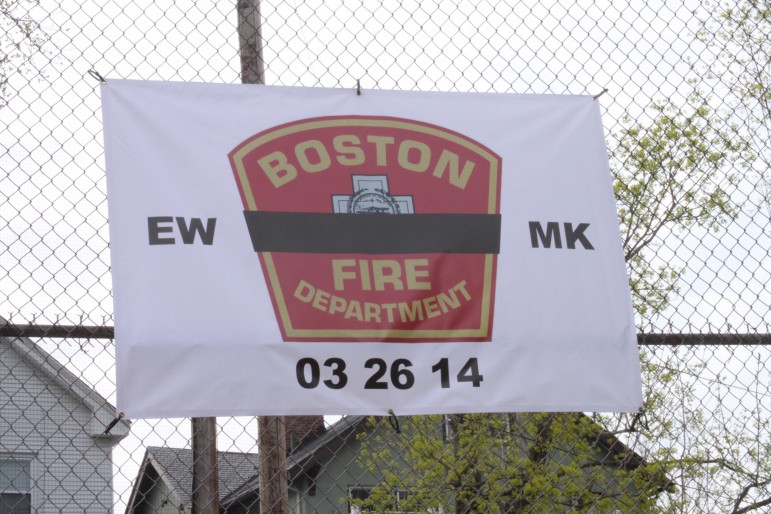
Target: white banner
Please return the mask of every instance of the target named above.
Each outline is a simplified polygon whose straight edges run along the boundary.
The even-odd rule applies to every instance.
[[[131,418],[150,417],[306,414],[404,414],[501,411],[636,411],[642,404],[638,347],[598,104],[587,96],[560,96],[363,91],[247,85],[194,84],[109,80],[102,88],[117,351],[118,408]]]

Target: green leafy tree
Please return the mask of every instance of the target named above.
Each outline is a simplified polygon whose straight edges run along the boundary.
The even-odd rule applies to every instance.
[[[42,50],[45,40],[39,24],[30,17],[28,9],[33,2],[23,2],[16,0],[0,0],[0,109],[6,104],[9,93],[9,78],[16,73],[24,73],[30,69],[32,55]]]
[[[750,144],[753,152],[750,169],[743,178],[743,186],[755,188],[746,196],[744,211],[763,230],[768,231],[768,222],[771,217],[771,77],[771,3],[767,0],[718,0],[705,3],[698,12],[701,24],[698,36],[706,50],[702,52],[703,60],[694,66],[704,80],[722,100],[726,116]],[[748,370],[754,360],[754,383],[740,389],[740,406],[716,411],[719,416],[705,416],[697,420],[697,429],[703,435],[693,441],[703,449],[684,456],[679,460],[690,470],[688,476],[695,494],[706,499],[717,511],[734,513],[767,512],[771,505],[771,425],[768,419],[768,387],[757,389],[767,374],[767,351],[761,349],[746,361]],[[736,396],[738,392],[724,385],[718,376],[711,387],[721,393],[720,399]]]
[[[718,458],[699,447],[687,454],[673,452],[679,433],[673,409],[679,406],[689,411],[687,422],[694,428],[707,422],[698,405],[693,405],[692,382],[681,383],[676,361],[656,362],[643,356],[643,373],[646,386],[645,414],[609,418],[572,413],[485,414],[413,417],[405,420],[403,434],[391,434],[385,420],[373,420],[374,429],[364,438],[363,465],[383,478],[367,499],[354,501],[364,510],[378,512],[394,511],[475,513],[568,512],[679,512],[686,506],[670,493],[676,489],[669,475],[681,478],[707,472]],[[669,305],[682,271],[669,263],[653,264],[657,244],[666,232],[681,230],[697,224],[716,231],[738,213],[730,196],[737,178],[726,171],[748,158],[748,144],[709,108],[705,99],[697,94],[680,110],[670,103],[651,106],[651,123],[641,124],[624,117],[621,130],[611,139],[611,163],[623,241],[635,308],[641,317],[653,317]],[[617,436],[629,439],[630,445],[622,444]],[[640,448],[640,453],[632,452],[629,447]],[[613,432],[603,427],[618,426]]]
[[[660,313],[670,304],[670,296],[676,289],[682,270],[667,262],[656,265],[650,250],[656,250],[667,232],[682,230],[697,224],[716,231],[738,213],[730,197],[738,177],[729,171],[732,165],[745,163],[749,157],[748,143],[709,107],[706,100],[695,93],[683,109],[670,104],[656,104],[651,107],[655,119],[648,126],[635,123],[627,116],[622,121],[624,126],[611,141],[611,164],[625,256],[628,266],[635,310],[642,318],[650,318]]]
[[[698,35],[709,50],[709,55],[714,56],[701,70],[705,76],[723,95],[730,111],[742,126],[748,138],[752,140],[757,153],[758,172],[760,179],[758,186],[763,196],[766,213],[771,218],[771,149],[768,144],[771,134],[771,3],[767,0],[725,0],[706,4],[702,12],[702,26]]]
[[[766,365],[760,354],[742,364],[759,379],[750,386],[726,384],[720,375],[714,375],[705,359],[694,365],[694,349],[685,348],[666,352],[666,357],[644,354],[642,362],[646,380],[645,413],[636,427],[620,429],[629,435],[629,446],[635,448],[649,463],[659,463],[677,485],[675,494],[661,495],[657,506],[666,512],[688,513],[693,512],[721,512],[735,514],[766,512],[771,502],[771,445],[769,441],[770,422],[762,406],[767,400],[767,387],[764,393],[760,380]],[[704,405],[704,384],[709,384],[711,399]],[[682,365],[684,352],[692,364],[687,368]]]
[[[401,434],[397,434],[380,420],[371,421],[379,428],[364,436],[366,451],[363,458],[372,473],[382,473],[383,479],[367,499],[357,502],[362,510],[376,512],[400,511],[457,513],[608,512],[651,512],[658,494],[669,486],[664,470],[660,465],[645,463],[621,446],[613,435],[602,430],[597,422],[582,414],[572,413],[529,413],[525,414],[473,414],[442,416],[420,416],[405,418]]]

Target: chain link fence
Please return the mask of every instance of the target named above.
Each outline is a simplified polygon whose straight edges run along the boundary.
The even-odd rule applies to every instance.
[[[0,0],[0,512],[191,512],[194,483],[190,419],[114,420],[115,385],[110,262],[98,83],[88,72],[94,70],[108,78],[240,83],[239,10],[260,8],[265,84],[373,89],[550,94],[600,94],[607,140],[641,344],[646,407],[634,416],[587,413],[458,415],[372,419],[354,417],[286,418],[289,507],[295,513],[360,512],[767,512],[771,507],[771,377],[769,325],[771,318],[771,180],[769,142],[771,116],[771,3],[759,0],[647,2],[591,0],[555,1],[357,1],[285,0],[276,2]],[[257,512],[256,418],[217,419],[219,507],[222,512]]]

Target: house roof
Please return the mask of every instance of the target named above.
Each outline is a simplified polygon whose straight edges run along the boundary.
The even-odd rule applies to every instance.
[[[92,421],[87,428],[89,435],[96,438],[105,439],[111,439],[116,443],[128,434],[130,422],[124,419],[116,420],[116,409],[103,397],[87,384],[29,338],[25,337],[0,337],[0,345],[5,346],[17,353],[23,361],[33,370],[59,386],[94,414]],[[106,434],[106,430],[112,422],[116,422]],[[0,318],[0,324],[6,323],[4,319]]]
[[[133,488],[126,512],[131,512],[142,504],[151,489],[159,480],[165,484],[175,502],[180,505],[190,506],[192,502],[193,464],[193,454],[191,449],[185,449],[162,447],[148,447],[141,467],[138,479]],[[234,452],[218,452],[218,463],[219,493],[220,501],[231,493],[256,473],[258,462],[258,456],[253,454]]]
[[[344,416],[325,430],[305,439],[287,455],[287,469],[290,482],[304,475],[312,475],[314,469],[323,464],[354,437],[367,428],[367,416]],[[157,473],[175,495],[179,503],[190,505],[192,486],[192,449],[151,448],[147,450],[146,456],[126,512],[131,512],[138,497],[138,490],[153,485],[151,474]],[[218,452],[219,460],[218,468],[220,483],[220,504],[224,509],[236,504],[253,501],[259,490],[258,455],[250,454]],[[628,448],[611,433],[602,431],[595,442],[606,449],[608,457],[623,456],[622,466],[631,469],[643,464],[644,459]],[[152,464],[153,470],[144,469],[148,464]],[[671,483],[667,479],[664,489]]]
[[[333,455],[353,437],[365,428],[366,416],[345,416],[330,426],[324,431],[306,438],[287,455],[287,471],[290,481],[307,473],[315,467],[322,464]],[[254,496],[258,493],[259,483],[259,475],[256,473],[230,494],[221,499],[222,507],[227,507],[242,500],[246,497]]]
[[[127,513],[133,512],[141,506],[154,486],[160,481],[165,485],[176,504],[190,506],[192,502],[192,476],[193,458],[191,449],[185,449],[161,447],[148,447],[126,509]],[[286,459],[290,478],[299,476],[328,459],[353,436],[364,427],[364,416],[351,416],[342,418],[322,432],[308,437],[295,447]],[[219,497],[221,505],[226,507],[257,493],[259,484],[258,465],[258,455],[232,452],[218,452]]]

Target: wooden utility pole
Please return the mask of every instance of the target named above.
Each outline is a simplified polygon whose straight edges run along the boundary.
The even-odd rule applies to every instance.
[[[284,418],[260,417],[258,423],[259,436],[258,449],[260,456],[260,494],[262,505],[261,512],[265,514],[288,514],[288,493],[286,477],[285,449],[279,452],[279,448],[284,448]],[[193,514],[217,514],[219,509],[216,440],[216,418],[192,418],[194,464],[193,475]],[[237,0],[238,29],[243,83],[261,84],[265,83],[261,25],[260,4],[259,0]],[[281,461],[274,461],[280,457]]]
[[[267,514],[288,514],[289,512],[286,454],[285,418],[276,416],[260,416],[258,420],[259,493],[260,501],[260,512]]]
[[[263,45],[261,25],[260,0],[237,0],[238,9],[238,27],[242,83],[249,84],[265,84],[265,65],[263,55]]]
[[[259,416],[258,421],[259,487],[260,505],[260,513],[265,514],[289,514],[286,456],[285,418],[281,416]],[[238,26],[242,84],[265,84],[265,64],[263,54],[263,42],[261,26],[260,0],[237,0]]]
[[[193,474],[192,487],[192,514],[219,514],[219,507],[218,473],[216,439],[216,418],[212,417],[191,418],[192,428]]]

